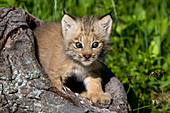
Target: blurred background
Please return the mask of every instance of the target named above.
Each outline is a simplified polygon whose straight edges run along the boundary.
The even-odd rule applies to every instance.
[[[61,19],[62,15],[62,10],[64,9],[73,16],[94,15],[98,16],[102,16],[107,13],[113,10],[112,16],[114,21],[113,26],[113,32],[111,38],[113,43],[111,47],[108,52],[108,56],[105,62],[107,65],[123,84],[127,93],[129,102],[134,112],[141,113],[165,113],[170,112],[170,0],[0,0],[0,7],[13,6],[22,8],[26,11],[32,14],[38,18],[45,21],[56,21]]]

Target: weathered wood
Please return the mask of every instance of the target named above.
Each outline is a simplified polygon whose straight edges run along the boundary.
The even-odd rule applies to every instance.
[[[65,91],[61,92],[56,88],[52,84],[42,68],[39,64],[37,60],[35,55],[34,38],[32,30],[36,27],[44,23],[43,21],[26,12],[22,9],[13,7],[0,7],[0,48],[1,52],[0,59],[0,113],[5,113],[14,112],[18,113],[27,112],[32,112],[37,113],[41,112],[48,113],[56,113],[60,112],[69,113],[99,112],[105,113],[108,112],[115,112],[124,113],[128,112],[128,107],[127,96],[121,83],[106,66],[103,69],[103,79],[105,87],[105,91],[110,93],[113,99],[112,104],[106,106],[93,103],[89,100],[85,98],[83,98],[78,94],[74,93],[65,86],[64,87]]]

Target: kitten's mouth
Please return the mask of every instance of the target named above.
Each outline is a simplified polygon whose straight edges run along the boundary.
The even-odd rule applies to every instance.
[[[89,59],[85,59],[85,62],[89,62],[90,60]]]
[[[85,60],[81,63],[85,66],[88,66],[92,64],[92,61],[88,59]]]

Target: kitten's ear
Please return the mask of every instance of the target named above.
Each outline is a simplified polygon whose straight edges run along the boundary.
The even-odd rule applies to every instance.
[[[108,14],[107,14],[100,18],[99,23],[100,26],[103,31],[105,31],[109,36],[111,34],[112,26],[113,21],[110,13]]]
[[[64,14],[61,21],[62,27],[63,36],[64,35],[66,35],[69,30],[71,30],[76,23],[75,19],[64,11]]]

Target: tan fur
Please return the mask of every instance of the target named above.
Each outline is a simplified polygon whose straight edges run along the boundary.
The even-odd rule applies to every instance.
[[[94,102],[97,102],[105,104],[109,104],[111,99],[110,95],[108,93],[104,93],[102,89],[101,82],[101,77],[100,73],[104,58],[106,49],[110,43],[110,39],[112,20],[109,14],[100,19],[92,16],[86,16],[81,18],[77,18],[73,19],[72,17],[67,14],[65,14],[62,19],[61,23],[59,22],[46,23],[39,27],[34,30],[34,34],[36,38],[37,42],[38,52],[38,57],[41,64],[45,70],[48,74],[51,81],[58,89],[62,90],[62,84],[60,80],[60,76],[62,77],[63,81],[67,78],[72,75],[76,75],[78,79],[84,82],[86,88],[88,90],[81,95],[86,96]],[[96,48],[92,48],[92,42],[98,42],[99,44]],[[83,47],[78,49],[75,42],[80,42]],[[90,54],[90,58],[85,58]]]

